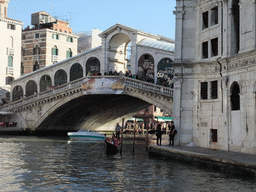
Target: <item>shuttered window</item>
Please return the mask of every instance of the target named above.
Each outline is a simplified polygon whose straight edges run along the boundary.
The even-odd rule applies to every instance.
[[[205,100],[208,99],[208,82],[201,82],[201,99]]]

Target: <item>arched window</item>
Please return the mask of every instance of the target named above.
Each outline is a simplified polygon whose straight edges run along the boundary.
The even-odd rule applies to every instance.
[[[52,83],[51,78],[49,75],[45,75],[41,77],[40,82],[40,92],[44,91],[51,88],[52,87]]]
[[[33,54],[35,55],[39,55],[40,53],[40,49],[39,45],[36,45],[33,49]]]
[[[100,62],[97,58],[93,57],[89,59],[88,60],[86,63],[86,75],[91,75],[98,74],[100,71]]]
[[[73,64],[70,70],[70,81],[74,81],[75,80],[83,77],[83,70],[82,66],[78,63],[74,63],[76,64]]]
[[[13,57],[12,56],[8,56],[8,67],[13,67]]]
[[[33,71],[35,71],[39,69],[39,65],[37,61],[36,61],[33,66]]]
[[[231,110],[240,110],[240,88],[237,82],[234,82],[232,86],[231,87]]]
[[[26,85],[26,95],[27,97],[32,95],[36,93],[37,93],[37,85],[35,81],[31,80],[29,80]]]
[[[52,48],[52,55],[56,55],[57,57],[58,53],[58,49],[56,45]]]
[[[9,47],[12,48],[14,47],[14,40],[12,36],[10,36],[9,39]]]
[[[162,58],[158,64],[157,69],[157,84],[166,86],[171,87],[173,87],[173,64],[172,66],[173,61],[169,58]]]
[[[19,86],[15,86],[12,92],[12,99],[13,101],[21,99],[23,96],[23,91],[22,87],[18,85]]]
[[[141,81],[142,80],[149,82],[154,83],[154,58],[149,54],[145,54],[141,56],[138,63],[138,77]]]
[[[72,56],[72,51],[73,50],[69,49],[67,51],[67,59],[71,58]]]
[[[54,80],[54,84],[55,86],[67,83],[67,75],[65,71],[61,69],[59,70],[55,73]]]

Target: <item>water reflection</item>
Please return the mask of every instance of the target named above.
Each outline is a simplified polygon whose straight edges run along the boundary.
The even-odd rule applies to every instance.
[[[137,144],[135,150],[135,156],[132,155],[132,144],[128,143],[124,143],[123,155],[118,154],[113,156],[107,156],[105,153],[104,143],[70,142],[68,138],[50,138],[28,137],[0,137],[1,156],[0,161],[1,165],[0,169],[1,187],[1,191],[86,191],[254,191],[256,186],[255,181],[244,180],[240,178],[228,177],[220,173],[216,173],[212,171],[195,168],[187,165],[147,157],[144,144]]]

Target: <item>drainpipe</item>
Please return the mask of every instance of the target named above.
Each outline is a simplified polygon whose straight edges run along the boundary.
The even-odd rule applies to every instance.
[[[222,109],[222,114],[223,112],[223,90],[222,77],[223,77],[222,74],[222,65],[219,61],[220,58],[221,60],[221,57],[217,58],[216,60],[220,66],[220,70],[221,82],[221,95]]]

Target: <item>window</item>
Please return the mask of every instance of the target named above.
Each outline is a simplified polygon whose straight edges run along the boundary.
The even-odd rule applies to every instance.
[[[202,58],[208,58],[208,42],[203,42],[202,45]]]
[[[201,82],[201,99],[205,100],[208,99],[208,82]]]
[[[20,72],[22,76],[24,73],[24,65],[25,64],[21,63],[21,69]]]
[[[26,39],[26,35],[22,35],[22,40],[25,40]]]
[[[70,48],[67,52],[67,59],[72,57],[72,50]]]
[[[144,55],[144,60],[148,60],[149,59],[149,55],[147,54]]]
[[[217,56],[218,54],[218,38],[214,38],[216,39],[212,39],[211,42],[211,56]]]
[[[52,35],[52,39],[57,39],[58,40],[59,39],[59,35],[55,33],[53,34]]]
[[[232,87],[231,94],[232,92],[231,97],[231,110],[240,110],[240,90],[239,85],[235,82]]]
[[[40,37],[39,33],[36,33],[35,36],[35,38],[39,38]]]
[[[212,129],[210,130],[211,132],[211,142],[217,142],[218,135],[217,134],[217,129]]]
[[[58,49],[57,46],[54,46],[52,49],[52,55],[56,55],[57,57],[58,53]]]
[[[39,69],[39,65],[37,61],[36,61],[33,66],[33,71],[35,71]]]
[[[213,99],[218,99],[218,82],[216,79],[215,81],[205,82],[201,82],[201,98],[202,100]],[[210,88],[208,85],[209,82]],[[210,98],[207,96],[210,95]]]
[[[8,24],[7,27],[8,29],[15,30],[15,25],[12,24]]]
[[[211,84],[211,99],[217,99],[218,97],[218,84],[217,79],[216,81],[212,81],[210,82]]]
[[[71,37],[67,37],[67,42],[69,42],[73,43],[73,38]]]
[[[211,26],[218,24],[218,7],[217,6],[213,8],[211,10]]]
[[[6,85],[10,85],[10,83],[15,79],[13,77],[7,76],[6,79]]]
[[[40,53],[40,48],[37,44],[33,49],[33,54],[35,55],[39,55]]]
[[[8,67],[13,67],[13,57],[12,56],[8,56]]]
[[[207,10],[206,12],[202,13],[202,29],[204,29],[208,28],[208,19],[209,15]]]

